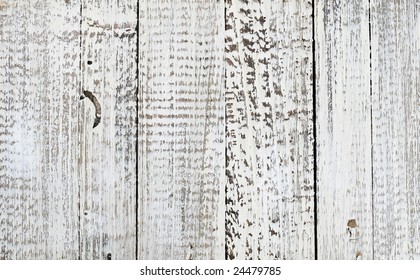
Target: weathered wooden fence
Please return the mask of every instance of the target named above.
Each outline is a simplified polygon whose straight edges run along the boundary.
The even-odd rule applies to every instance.
[[[36,1],[0,0],[0,259],[414,259],[420,259],[420,2],[416,0],[353,0],[347,1],[311,0],[105,0],[66,0]],[[84,90],[93,92],[101,106],[101,123],[93,129],[95,109],[88,98],[78,100]]]

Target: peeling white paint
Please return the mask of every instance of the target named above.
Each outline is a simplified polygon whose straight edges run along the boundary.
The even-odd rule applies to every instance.
[[[224,259],[314,259],[316,248],[320,259],[420,259],[420,170],[419,165],[420,89],[420,7],[417,0],[289,1],[265,0],[260,1],[166,0],[136,1],[132,0],[32,1],[4,0],[0,5],[0,259]],[[89,100],[78,100],[83,90],[93,91],[101,105],[101,123],[92,129],[95,109]],[[316,155],[313,154],[314,132],[312,116],[316,112]],[[315,74],[312,67],[312,34],[315,38]],[[314,75],[316,79],[316,104],[314,109],[312,87]],[[312,3],[315,9],[312,23]]]

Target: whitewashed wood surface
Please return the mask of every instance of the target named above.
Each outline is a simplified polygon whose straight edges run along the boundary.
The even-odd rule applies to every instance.
[[[139,7],[140,30],[139,47],[140,54],[139,67],[140,86],[139,91],[139,189],[138,238],[140,259],[224,259],[224,253],[224,123],[224,32],[224,6],[222,1],[188,1],[184,0],[172,1],[155,0],[142,3]]]
[[[226,201],[226,254],[228,259],[313,259],[315,250],[314,221],[314,209],[312,107],[312,88],[311,84],[312,60],[312,35],[311,4],[306,1],[227,1],[226,14],[226,171],[227,180]]]
[[[93,92],[101,105],[101,121],[97,127],[93,128],[95,112],[93,104],[86,98],[80,102],[79,125],[78,137],[80,154],[78,170],[80,189],[80,258],[85,259],[136,259],[136,164],[137,72],[137,2],[131,0],[113,1],[84,0],[81,7],[81,89]]]
[[[372,46],[372,124],[373,164],[374,242],[373,250],[375,259],[420,259],[420,123],[420,1],[383,1],[373,0],[371,4]]]
[[[419,168],[420,86],[420,2],[411,0],[290,1],[270,0],[141,0],[18,1],[0,0],[0,259],[420,259],[420,172]],[[89,98],[79,99],[84,90],[92,91],[101,106],[101,122],[94,129],[95,109]]]
[[[317,183],[317,217],[318,259],[372,259],[373,241],[372,216],[372,173],[371,150],[371,104],[370,81],[369,0],[341,1],[325,1],[315,1],[316,101]]]
[[[0,259],[77,259],[79,255],[79,187],[78,162],[80,153],[78,144],[79,110],[78,98],[80,75],[79,67],[80,23],[79,11],[81,5],[60,1],[2,1],[0,8]]]

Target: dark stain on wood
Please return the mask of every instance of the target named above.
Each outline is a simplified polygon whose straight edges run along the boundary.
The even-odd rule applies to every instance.
[[[350,228],[354,228],[358,227],[357,222],[356,224],[356,219],[350,219],[349,221],[348,219],[347,226]]]
[[[95,109],[95,118],[93,128],[94,128],[100,123],[101,117],[101,106],[95,95],[92,92],[88,91],[83,91],[83,95],[80,98],[81,100],[85,98],[86,97],[90,100],[91,100],[94,105]]]
[[[356,254],[356,260],[360,260],[362,257],[362,253],[359,251],[357,251]]]

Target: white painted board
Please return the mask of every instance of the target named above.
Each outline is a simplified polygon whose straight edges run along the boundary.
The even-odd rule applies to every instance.
[[[87,97],[80,101],[79,125],[78,136],[80,153],[78,170],[80,189],[80,258],[85,259],[136,259],[136,202],[136,145],[137,127],[136,123],[137,113],[137,2],[132,0],[118,1],[105,1],[87,0],[82,2],[81,14],[82,40],[81,45],[82,55],[81,66],[82,78],[81,89],[92,92],[101,106],[101,121],[94,129],[95,107]]]
[[[225,34],[226,58],[226,172],[227,179],[226,194],[226,259],[313,259],[315,255],[314,220],[314,185],[312,72],[312,38],[311,1],[276,1],[226,1],[226,30]]]
[[[316,96],[316,125],[317,159],[316,163],[317,191],[317,227],[318,259],[373,259],[372,196],[371,123],[370,62],[369,25],[369,0],[356,0],[354,1],[315,1],[315,8]]]
[[[79,62],[80,52],[80,5],[71,1],[27,1],[7,0],[0,3],[0,245],[0,259],[75,259],[79,258],[78,175],[77,170],[79,153],[77,136],[79,108],[78,104],[80,80]]]
[[[420,148],[420,17],[420,2],[408,0],[400,1],[382,1],[372,0],[371,5],[372,49],[372,96],[373,174],[374,232],[374,253],[375,259],[420,259]]]
[[[223,1],[192,1],[180,0],[174,1],[153,0],[141,2],[139,8],[139,54],[139,166],[138,259],[224,259],[224,172],[225,151],[224,140],[224,52],[224,8]]]

